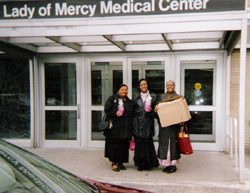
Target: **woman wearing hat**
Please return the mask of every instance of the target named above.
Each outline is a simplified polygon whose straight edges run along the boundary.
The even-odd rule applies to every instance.
[[[109,130],[104,130],[104,134],[106,138],[105,141],[105,157],[107,157],[111,163],[112,170],[118,172],[121,170],[126,170],[124,163],[128,163],[129,159],[129,143],[132,137],[132,132],[133,126],[132,122],[133,118],[133,101],[127,97],[128,92],[128,88],[126,84],[121,84],[116,95],[110,96],[107,100],[105,104],[104,110],[106,114],[106,120],[112,120],[112,128]]]

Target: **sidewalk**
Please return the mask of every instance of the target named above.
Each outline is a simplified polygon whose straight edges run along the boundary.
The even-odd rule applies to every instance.
[[[167,174],[160,171],[165,167],[161,166],[151,171],[139,171],[134,167],[133,158],[133,152],[130,151],[130,162],[126,164],[127,170],[118,172],[112,171],[110,163],[104,156],[104,151],[99,149],[89,150],[62,148],[51,149],[47,148],[40,148],[36,149],[26,149],[40,156],[54,164],[76,175],[98,181],[116,184],[136,188],[142,189],[158,193],[183,193],[198,193],[202,192],[209,193],[233,193],[250,192],[250,154],[246,154],[246,158],[245,162],[246,166],[245,173],[245,184],[239,184],[239,180],[237,170],[234,166],[234,160],[230,159],[228,154],[217,152],[208,152],[196,151],[191,155],[182,155],[182,157],[176,173],[171,174]]]

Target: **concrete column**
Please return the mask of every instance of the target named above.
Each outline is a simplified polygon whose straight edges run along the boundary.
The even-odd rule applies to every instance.
[[[242,21],[241,36],[241,40],[240,45],[241,43],[240,52],[240,80],[239,99],[239,179],[240,183],[244,184],[245,182],[245,91],[246,71],[246,63],[247,43],[247,18],[243,18]]]

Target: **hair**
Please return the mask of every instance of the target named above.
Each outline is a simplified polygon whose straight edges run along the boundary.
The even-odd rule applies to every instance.
[[[120,84],[117,89],[117,93],[119,91],[121,87],[125,87],[124,86],[128,88],[129,87],[125,84]]]
[[[149,84],[147,80],[143,78],[139,80],[138,84],[137,89],[139,93],[141,92],[140,87],[140,85],[142,81],[146,81],[146,82],[148,86],[148,91],[149,89]]]

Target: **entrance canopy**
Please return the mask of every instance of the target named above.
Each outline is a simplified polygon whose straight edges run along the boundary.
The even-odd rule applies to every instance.
[[[224,0],[195,0],[189,1],[149,0],[145,1],[137,0],[120,1],[122,0],[100,1],[92,1],[88,0],[82,1],[66,1],[46,1],[42,2],[28,1],[0,1],[1,10],[0,13],[1,24],[0,31],[0,51],[3,53],[13,52],[13,48],[21,48],[32,53],[85,53],[112,52],[116,53],[123,52],[153,52],[158,51],[162,52],[171,51],[198,50],[228,50],[229,55],[240,39],[241,21],[245,12],[245,0],[239,0],[236,4],[234,0],[228,0],[226,4]]]
[[[227,49],[230,53],[240,39],[241,20],[214,20],[202,21],[198,20],[190,21],[176,21],[169,22],[168,20],[178,18],[172,18],[162,17],[160,18],[136,18],[132,20],[125,19],[102,19],[93,21],[85,20],[71,20],[55,21],[57,20],[43,22],[37,21],[21,21],[17,23],[6,21],[1,22],[0,38],[1,42],[13,45],[37,53],[68,53],[81,52],[85,53],[94,52],[115,52],[168,51],[193,50],[210,50]],[[4,48],[6,45],[0,49],[3,52],[8,52],[8,48]]]

